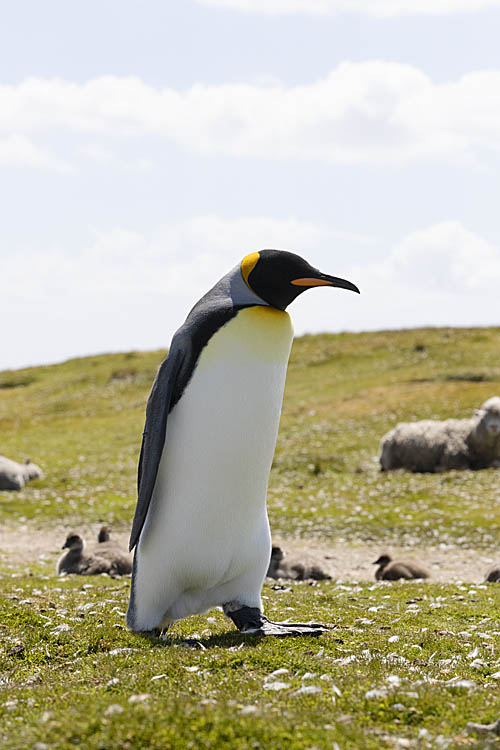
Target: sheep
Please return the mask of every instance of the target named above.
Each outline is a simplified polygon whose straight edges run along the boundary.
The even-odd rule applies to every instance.
[[[419,565],[409,561],[394,560],[387,554],[383,554],[372,564],[380,566],[375,573],[376,580],[421,579],[425,579],[429,577],[429,572]]]
[[[317,580],[330,580],[331,576],[324,572],[318,565],[297,559],[289,558],[284,561],[284,553],[280,547],[273,545],[269,567],[267,572],[267,576],[273,578],[290,578],[296,580],[304,580],[308,579]]]
[[[471,419],[424,420],[412,423],[400,423],[381,439],[379,459],[382,471],[401,468],[414,472],[440,472],[453,469],[481,469],[491,467],[500,468],[500,397],[494,396],[486,401]]]
[[[30,481],[34,479],[43,478],[43,472],[39,467],[28,459],[24,464],[20,464],[4,456],[0,456],[0,490],[10,490],[19,491],[25,486],[26,482]]]

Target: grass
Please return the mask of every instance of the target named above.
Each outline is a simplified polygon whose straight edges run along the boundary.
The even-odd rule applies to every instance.
[[[360,584],[351,581],[265,585],[266,611],[274,619],[305,618],[331,623],[333,630],[317,639],[257,639],[238,635],[218,611],[178,623],[165,641],[134,636],[124,628],[129,579],[55,577],[52,563],[40,561],[27,567],[2,562],[0,685],[0,745],[8,750],[30,748],[220,748],[410,748],[482,746],[464,730],[467,721],[491,722],[500,716],[500,587],[493,585],[411,584]],[[278,443],[269,486],[269,513],[274,534],[348,545],[371,543],[460,548],[498,549],[500,514],[499,471],[455,472],[439,475],[380,474],[376,461],[379,438],[399,420],[469,416],[484,400],[500,392],[499,328],[481,329],[436,329],[301,337],[293,346]],[[104,522],[128,529],[135,505],[135,474],[146,399],[157,367],[166,352],[134,352],[73,360],[57,365],[0,373],[0,424],[3,454],[21,461],[30,456],[47,474],[18,493],[0,491],[0,520],[13,533],[22,524],[40,535],[46,529]]]
[[[291,358],[278,443],[269,486],[269,513],[275,534],[361,543],[367,539],[408,545],[457,543],[487,548],[495,545],[500,529],[496,471],[452,472],[441,476],[394,473],[381,476],[376,459],[380,437],[398,421],[426,418],[466,417],[492,394],[500,393],[500,328],[482,329],[431,329],[355,334],[305,336],[295,341]],[[146,398],[164,351],[107,355],[77,359],[58,365],[0,373],[0,382],[19,383],[16,387],[0,389],[0,428],[3,439],[2,452],[19,460],[29,457],[45,468],[47,479],[30,484],[20,493],[1,493],[0,518],[12,522],[22,519],[42,525],[51,519],[73,527],[83,522],[110,522],[128,528],[135,505],[136,468]]]
[[[34,571],[5,578],[1,617],[5,648],[1,663],[5,686],[0,715],[3,729],[0,738],[5,749],[35,747],[38,741],[50,747],[120,748],[247,747],[298,748],[327,747],[360,748],[390,747],[405,740],[400,746],[428,747],[454,744],[463,734],[464,719],[494,720],[500,713],[498,639],[500,632],[498,599],[492,586],[446,586],[434,584],[318,584],[266,585],[264,592],[270,616],[315,617],[333,625],[332,631],[318,639],[259,639],[237,635],[218,612],[178,623],[166,641],[132,635],[122,627],[129,582],[102,577],[61,579]]]

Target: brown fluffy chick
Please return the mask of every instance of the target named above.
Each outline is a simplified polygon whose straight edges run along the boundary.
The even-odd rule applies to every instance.
[[[110,560],[114,566],[114,574],[119,575],[127,574],[132,572],[133,559],[131,554],[126,550],[121,547],[119,543],[111,539],[110,534],[110,528],[106,526],[102,526],[98,534],[98,543],[94,549],[95,553],[100,557]]]
[[[284,554],[281,548],[273,545],[269,567],[267,572],[267,576],[273,578],[287,578],[297,580],[305,580],[309,579],[316,580],[328,580],[332,577],[320,569],[319,566],[296,559],[292,558],[284,560]]]
[[[74,532],[70,532],[67,537],[62,549],[69,550],[62,555],[57,564],[56,568],[58,575],[65,574],[96,575],[104,573],[114,576],[130,573],[132,569],[132,562],[129,555],[116,548],[103,548],[105,543],[99,544],[97,550],[87,551],[82,536]]]
[[[412,562],[394,560],[387,554],[382,554],[373,564],[380,566],[375,573],[376,580],[421,579],[425,579],[430,576],[429,572],[419,565]]]

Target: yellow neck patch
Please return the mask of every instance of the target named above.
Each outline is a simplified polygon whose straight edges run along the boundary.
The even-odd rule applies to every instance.
[[[260,257],[260,253],[256,251],[245,256],[241,263],[241,272],[244,280],[248,287],[251,289],[248,279],[251,272],[255,267]]]

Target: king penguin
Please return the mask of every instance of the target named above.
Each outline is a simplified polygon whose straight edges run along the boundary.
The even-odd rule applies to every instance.
[[[357,287],[347,280],[324,274],[292,252],[269,249],[249,254],[198,301],[172,339],[167,358],[161,364],[149,396],[138,470],[138,498],[130,539],[130,549],[135,548],[127,626],[134,631],[163,631],[176,621],[219,605],[240,631],[262,635],[317,635],[325,629],[320,624],[275,623],[265,618],[260,594],[270,560],[271,538],[266,505],[267,487],[278,431],[288,361],[294,332],[286,307],[305,290],[321,286],[338,287],[360,293]]]

